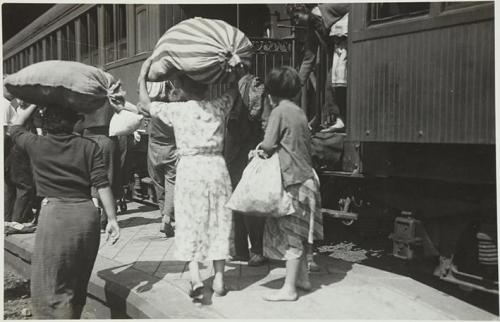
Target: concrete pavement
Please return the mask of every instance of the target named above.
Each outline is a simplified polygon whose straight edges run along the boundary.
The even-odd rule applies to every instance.
[[[102,239],[99,253],[89,287],[89,294],[112,307],[110,316],[118,317],[121,311],[134,318],[290,318],[309,319],[313,318],[344,319],[466,320],[497,320],[496,316],[412,279],[356,263],[351,263],[325,256],[316,256],[322,272],[310,274],[314,290],[308,293],[301,292],[298,301],[287,303],[272,303],[262,300],[262,295],[281,286],[285,271],[284,264],[274,261],[265,266],[253,268],[242,262],[228,262],[226,269],[226,283],[231,291],[224,297],[215,297],[208,290],[203,303],[193,303],[187,294],[189,287],[189,276],[185,263],[173,260],[174,239],[165,239],[158,230],[160,221],[158,210],[135,203],[130,203],[128,212],[119,216],[122,235],[116,245],[109,245]],[[6,260],[29,263],[35,234],[9,236],[5,238]],[[209,262],[202,264],[202,273],[206,285],[210,285],[213,270]]]

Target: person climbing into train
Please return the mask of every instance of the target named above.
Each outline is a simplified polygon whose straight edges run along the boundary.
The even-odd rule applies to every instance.
[[[147,165],[148,173],[153,182],[155,188],[162,221],[160,232],[164,233],[167,237],[174,237],[174,225],[175,221],[174,206],[174,192],[176,169],[178,159],[174,131],[173,127],[166,124],[156,117],[152,116],[150,121],[148,130],[149,134],[147,158]],[[148,92],[152,101],[165,102],[169,102],[169,94],[174,88],[173,84],[169,81],[163,82],[148,82]]]
[[[325,102],[322,109],[322,117],[321,132],[345,132],[346,111],[347,101],[347,40],[348,12],[331,27],[330,36],[330,44],[333,44],[332,55],[332,66],[328,70],[325,85]]]
[[[238,72],[228,91],[219,98],[207,100],[208,85],[197,82],[184,75],[179,76],[180,87],[177,91],[182,91],[186,101],[169,103],[151,102],[147,89],[146,80],[153,60],[147,58],[141,69],[139,79],[139,102],[138,106],[142,113],[156,117],[166,124],[173,126],[175,133],[179,159],[177,170],[174,197],[176,224],[175,231],[176,259],[188,262],[191,284],[190,296],[194,299],[202,299],[204,286],[199,269],[199,261],[212,260],[215,273],[212,284],[212,288],[216,295],[223,296],[227,293],[224,277],[225,260],[230,257],[230,238],[232,227],[232,212],[225,206],[232,192],[230,178],[223,155],[224,129],[225,120],[238,95],[237,81],[242,74]]]
[[[308,4],[293,4],[287,5],[287,11],[294,21],[297,26],[304,26],[307,28],[303,50],[303,58],[299,70],[299,75],[302,87],[306,86],[308,80],[316,62],[316,57],[319,45],[330,47],[329,37],[332,26],[345,16],[350,11],[350,4],[340,3],[325,3],[320,5]],[[300,91],[295,101],[300,103],[307,115],[308,108],[306,105],[305,97],[298,99],[301,96]],[[342,129],[344,124],[339,111],[335,112],[337,116],[335,128]],[[320,121],[318,115],[316,121]]]
[[[268,156],[278,152],[283,183],[286,190],[292,197],[295,213],[281,217],[267,217],[264,232],[264,255],[275,260],[286,260],[286,275],[284,283],[281,289],[268,295],[264,299],[270,301],[293,301],[298,299],[297,288],[307,291],[311,289],[307,266],[307,258],[308,248],[314,239],[323,239],[322,215],[320,209],[320,199],[319,180],[312,167],[311,150],[311,138],[305,113],[293,100],[301,88],[300,76],[294,68],[287,66],[271,70],[266,77],[265,88],[273,108],[269,118],[263,142],[259,146]]]
[[[233,189],[238,185],[248,161],[248,155],[250,151],[256,147],[263,137],[263,133],[261,125],[263,84],[253,75],[250,72],[251,65],[248,63],[243,65],[245,74],[238,83],[240,94],[227,118],[224,145],[224,156],[230,176]],[[233,212],[234,226],[234,252],[233,260],[247,261],[249,266],[258,266],[262,265],[268,261],[263,255],[263,234],[265,218],[245,215],[241,213]],[[249,240],[251,248],[249,249]]]
[[[86,301],[88,284],[100,244],[100,220],[98,211],[91,199],[91,186],[96,188],[108,217],[106,229],[107,236],[113,244],[119,239],[120,231],[116,217],[114,203],[101,150],[95,142],[74,134],[72,129],[80,117],[68,107],[51,106],[46,109],[43,118],[43,125],[48,135],[40,136],[29,132],[23,126],[35,109],[35,104],[18,110],[10,128],[11,139],[29,155],[33,168],[37,194],[43,198],[40,216],[36,233],[31,265],[31,292],[33,315],[36,319],[79,319]]]

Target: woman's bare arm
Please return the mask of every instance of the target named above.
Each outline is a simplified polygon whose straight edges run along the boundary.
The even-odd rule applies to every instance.
[[[139,94],[139,101],[137,105],[140,113],[149,116],[150,114],[149,110],[151,101],[149,95],[147,88],[147,77],[152,61],[149,57],[142,65],[138,80]]]

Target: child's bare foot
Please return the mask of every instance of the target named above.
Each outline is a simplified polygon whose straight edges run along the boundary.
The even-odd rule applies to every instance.
[[[264,300],[269,301],[295,301],[298,299],[298,295],[296,291],[290,291],[283,289],[279,289],[281,290],[267,294],[263,297]]]

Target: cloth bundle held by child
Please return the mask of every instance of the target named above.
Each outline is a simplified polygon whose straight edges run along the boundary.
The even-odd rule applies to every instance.
[[[107,102],[116,110],[121,110],[125,102],[124,97],[125,93],[122,89],[120,82],[115,80],[112,75],[95,67],[72,61],[44,61],[27,66],[16,73],[5,77],[4,84],[10,94],[27,102],[42,106],[53,106],[68,107],[80,113],[89,113],[101,107]]]
[[[238,211],[248,215],[270,217],[279,217],[288,215],[294,212],[292,204],[292,199],[285,190],[282,183],[280,166],[278,154],[273,154],[270,158],[264,159],[257,155],[252,159],[245,169],[241,179],[226,206],[234,211]]]
[[[253,51],[253,45],[243,32],[221,20],[194,18],[182,21],[165,32],[158,42],[151,56],[152,64],[148,76],[149,81],[160,81],[172,77],[180,71],[194,80],[205,84],[209,84],[226,81],[234,67],[244,59],[249,59]]]

